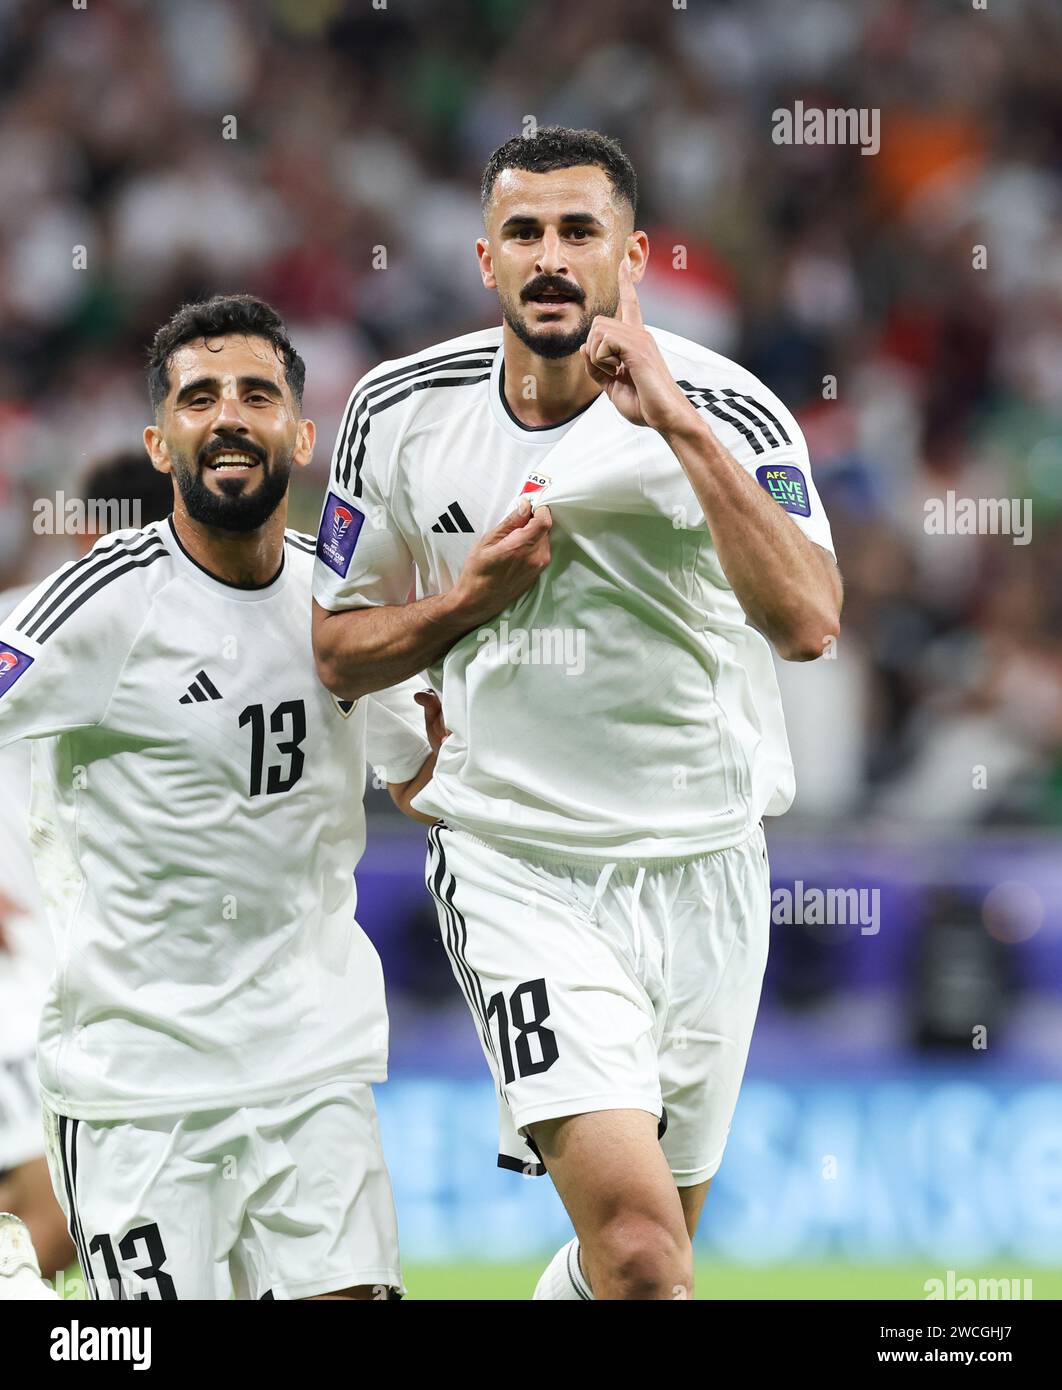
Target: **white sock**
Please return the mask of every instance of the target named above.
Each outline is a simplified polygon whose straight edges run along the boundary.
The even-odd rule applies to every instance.
[[[573,1238],[555,1254],[539,1280],[532,1299],[555,1301],[593,1301],[594,1296],[580,1264],[578,1238]]]

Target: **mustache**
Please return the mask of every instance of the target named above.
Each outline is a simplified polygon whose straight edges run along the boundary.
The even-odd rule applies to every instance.
[[[521,291],[521,298],[524,303],[544,293],[553,292],[567,295],[577,304],[582,305],[585,300],[585,294],[577,285],[560,277],[544,275],[535,276]]]
[[[264,465],[267,460],[266,451],[260,446],[246,438],[222,432],[218,432],[199,452],[197,461],[201,467],[219,454],[235,452],[245,453]]]

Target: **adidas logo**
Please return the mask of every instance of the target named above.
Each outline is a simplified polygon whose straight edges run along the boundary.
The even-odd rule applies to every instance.
[[[454,501],[430,529],[434,532],[459,533],[473,533],[474,529],[458,503]]]
[[[179,700],[179,704],[189,704],[195,702],[205,702],[211,700],[220,700],[224,698],[203,670],[200,670],[186,692]]]

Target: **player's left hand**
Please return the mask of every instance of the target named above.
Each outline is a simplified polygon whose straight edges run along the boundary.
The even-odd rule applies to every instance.
[[[619,304],[617,317],[597,316],[593,319],[587,341],[580,349],[587,372],[604,390],[613,404],[627,420],[636,425],[650,427],[665,433],[687,420],[699,418],[668,369],[655,339],[645,328],[627,257],[619,266]]]

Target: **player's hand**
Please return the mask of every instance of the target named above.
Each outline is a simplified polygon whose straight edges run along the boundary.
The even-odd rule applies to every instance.
[[[443,721],[441,700],[434,691],[428,690],[414,695],[415,702],[424,710],[426,736],[434,754],[438,754],[441,744],[450,734]]]
[[[629,422],[667,433],[685,421],[699,418],[672,376],[653,336],[645,329],[628,261],[625,257],[619,268],[619,305],[617,317],[597,316],[593,319],[587,341],[580,350],[587,372],[604,390],[613,404]]]
[[[541,505],[533,511],[527,498],[520,498],[514,510],[496,527],[485,535],[470,552],[454,587],[454,599],[460,611],[472,626],[480,626],[505,608],[532,586],[549,563],[551,556],[549,537],[552,521],[548,506]]]

